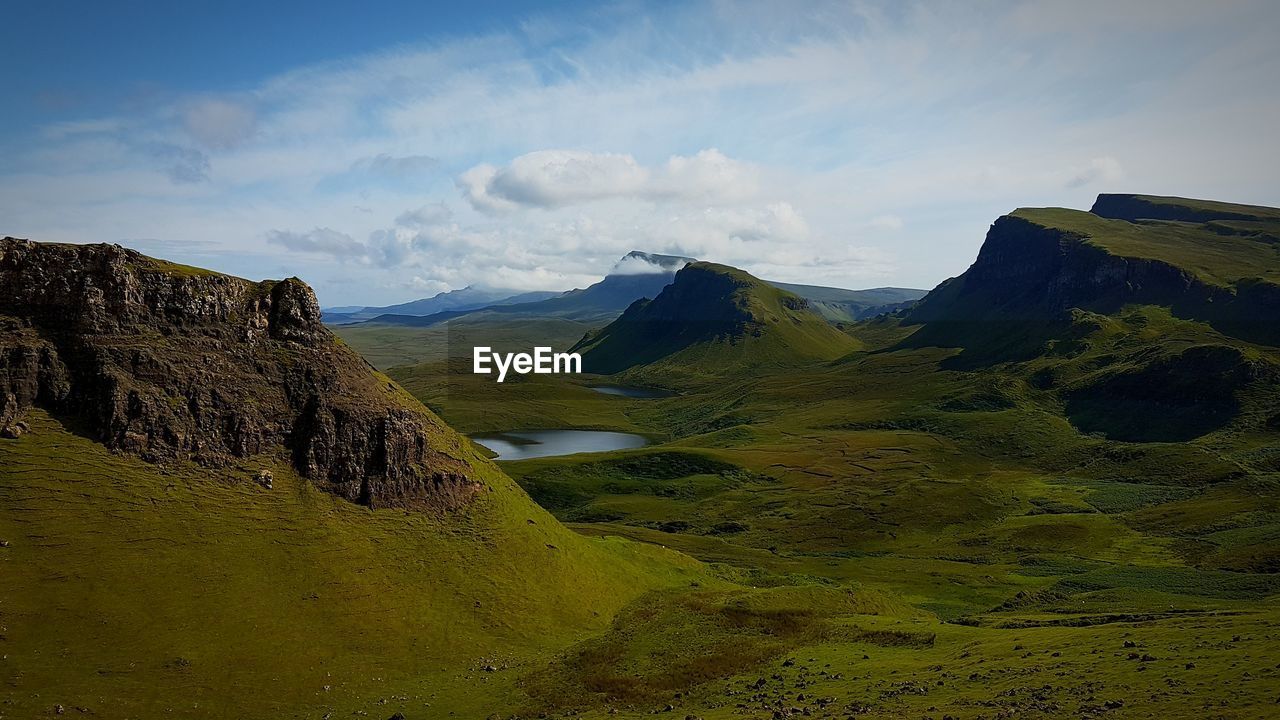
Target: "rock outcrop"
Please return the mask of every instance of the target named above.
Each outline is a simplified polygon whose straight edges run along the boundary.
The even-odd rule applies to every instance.
[[[1269,231],[1280,228],[1280,210],[1274,219],[1261,212],[1270,209],[1214,203],[1176,205],[1143,196],[1103,195],[1092,213],[1061,210],[1021,210],[998,219],[992,226],[974,264],[964,274],[940,284],[911,311],[907,321],[932,325],[919,339],[946,344],[947,334],[956,339],[974,335],[974,328],[987,328],[977,334],[987,336],[1001,325],[1025,335],[1028,323],[1044,327],[1066,319],[1071,308],[1109,314],[1128,304],[1164,305],[1179,317],[1207,322],[1226,334],[1254,342],[1280,345],[1280,326],[1271,319],[1280,315],[1280,285],[1262,275],[1271,268],[1256,267],[1257,276],[1206,277],[1202,270],[1232,253],[1222,242],[1226,228],[1242,233],[1237,240],[1243,258],[1260,257],[1274,265],[1280,262],[1280,253],[1257,252],[1271,244]],[[1203,236],[1203,250],[1188,246]],[[1248,224],[1241,226],[1226,224],[1244,219]]]
[[[283,454],[315,485],[351,501],[368,505],[445,509],[463,506],[485,486],[476,480],[461,438],[387,379],[376,375],[365,362],[325,330],[313,291],[298,279],[256,282],[161,261],[115,245],[62,245],[7,238],[0,241],[0,429],[17,423],[25,409],[36,405],[58,414],[113,449],[156,462],[182,459],[219,467],[262,454]]]

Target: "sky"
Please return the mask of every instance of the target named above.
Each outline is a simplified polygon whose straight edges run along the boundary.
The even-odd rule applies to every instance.
[[[1142,192],[1280,206],[1280,2],[1186,0],[730,2],[187,2],[16,0],[0,4],[0,234],[59,242],[114,242],[164,258],[252,278],[298,276],[310,283],[325,306],[389,304],[474,284],[523,290],[561,290],[593,283],[633,248],[727,263],[772,280],[844,287],[932,287],[970,265],[992,220],[1020,206],[1088,207],[1099,192]]]

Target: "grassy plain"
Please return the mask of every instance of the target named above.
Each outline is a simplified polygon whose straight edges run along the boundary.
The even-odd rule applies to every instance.
[[[860,350],[833,361],[783,369],[740,368],[718,378],[670,375],[673,397],[641,399],[595,394],[584,386],[601,382],[654,384],[652,372],[573,378],[547,376],[509,388],[440,365],[393,368],[389,373],[463,432],[554,426],[639,431],[656,442],[642,449],[499,463],[540,504],[579,533],[593,537],[619,536],[675,549],[710,564],[746,588],[793,588],[812,604],[786,612],[785,628],[728,610],[736,591],[651,598],[627,609],[608,633],[574,647],[554,670],[529,675],[528,692],[552,706],[602,718],[613,706],[646,712],[667,707],[699,717],[770,717],[773,711],[834,717],[1266,717],[1276,699],[1280,530],[1280,438],[1271,424],[1280,404],[1275,384],[1256,382],[1223,386],[1234,409],[1176,442],[1133,442],[1108,436],[1135,420],[1182,433],[1189,426],[1169,375],[1151,378],[1155,393],[1123,393],[1113,383],[1200,347],[1230,347],[1259,368],[1278,361],[1274,348],[1242,342],[1156,307],[1132,306],[1110,317],[1081,315],[1070,352],[1041,351],[1031,359],[957,370],[956,351],[901,342],[917,329],[890,317],[851,328]],[[873,613],[847,612],[822,589],[884,597],[892,608]],[[1082,401],[1102,384],[1111,404],[1095,408]]]

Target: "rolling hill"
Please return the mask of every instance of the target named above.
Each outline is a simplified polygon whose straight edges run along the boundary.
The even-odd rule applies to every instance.
[[[700,262],[686,265],[655,299],[635,301],[617,320],[596,333],[587,335],[572,349],[581,352],[587,372],[614,373],[638,366],[659,363],[674,373],[721,373],[730,367],[785,366],[820,359],[833,359],[856,348],[855,342],[822,319],[805,300],[731,267]]]

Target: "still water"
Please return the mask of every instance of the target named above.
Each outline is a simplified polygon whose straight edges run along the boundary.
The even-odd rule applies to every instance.
[[[669,397],[674,394],[669,391],[653,388],[647,388],[626,386],[608,385],[602,385],[600,386],[592,386],[591,389],[597,392],[605,394],[623,396],[633,398],[658,398]]]
[[[637,434],[605,431],[575,430],[541,430],[489,434],[472,436],[473,440],[497,454],[497,460],[515,460],[592,452],[637,448],[648,444],[647,439]]]

